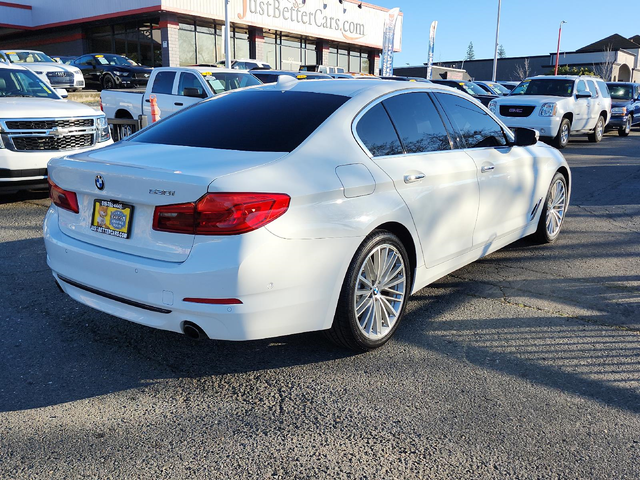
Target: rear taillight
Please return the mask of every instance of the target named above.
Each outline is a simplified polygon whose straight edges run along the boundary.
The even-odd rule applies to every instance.
[[[160,206],[156,207],[154,213],[153,230],[177,233],[186,233],[200,235],[237,235],[255,230],[271,222],[285,213],[289,207],[290,197],[285,194],[257,193],[210,193],[200,198],[197,202]]]
[[[49,187],[49,195],[52,203],[60,208],[76,213],[79,213],[77,197],[75,192],[67,191],[58,186],[50,179],[48,179]]]

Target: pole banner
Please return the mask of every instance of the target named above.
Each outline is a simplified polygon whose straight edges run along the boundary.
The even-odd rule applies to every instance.
[[[436,31],[438,22],[434,20],[431,25],[429,42],[428,59],[427,74],[426,79],[431,80],[432,78],[432,71],[434,52]]]
[[[396,23],[400,10],[399,8],[395,8],[390,10],[385,21],[383,36],[383,47],[381,59],[381,76],[389,76],[393,75],[393,52],[395,28]]]

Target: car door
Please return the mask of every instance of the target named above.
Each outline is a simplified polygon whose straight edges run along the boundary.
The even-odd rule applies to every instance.
[[[143,101],[143,114],[147,116],[150,123],[151,119],[151,105],[150,96],[155,95],[157,105],[160,110],[160,118],[165,118],[175,112],[177,107],[174,104],[177,97],[173,94],[174,90],[174,85],[176,78],[176,71],[158,71],[152,80],[152,84],[145,90]]]
[[[434,94],[456,131],[456,141],[460,143],[463,152],[473,159],[476,166],[479,189],[479,203],[477,219],[473,235],[473,246],[477,247],[490,244],[497,238],[524,229],[534,216],[531,212],[540,208],[542,199],[535,196],[534,157],[524,148],[511,146],[500,124],[485,110],[476,104],[459,96],[446,93]]]
[[[194,73],[188,72],[181,72],[180,74],[177,92],[177,95],[174,99],[174,111],[176,111],[199,102],[206,97],[206,91],[202,81],[202,74],[199,79]],[[185,96],[185,88],[196,89],[201,97]]]
[[[633,85],[633,92],[634,90],[633,97],[634,101],[630,108],[633,114],[633,124],[635,125],[640,124],[640,85]]]
[[[454,149],[441,117],[428,93],[424,92],[411,92],[391,96],[378,103],[367,111],[357,124],[357,134],[370,151],[374,160],[392,179],[395,187],[409,208],[419,235],[426,266],[432,267],[469,251],[472,246],[472,236],[477,214],[479,196],[476,165],[472,159],[461,150]]]
[[[606,109],[603,103],[603,98],[596,87],[595,81],[591,80],[586,80],[587,87],[592,96],[591,97],[591,101],[589,107],[589,128],[595,127],[595,125],[599,117],[601,112]]]
[[[573,94],[575,99],[574,110],[574,121],[573,119],[571,130],[574,131],[584,130],[590,128],[590,116],[591,98],[577,98],[578,93],[588,91],[584,80],[580,80],[576,83]]]
[[[81,70],[87,86],[93,86],[97,84],[97,79],[95,73],[95,61],[91,55],[84,55],[74,61],[73,64]]]

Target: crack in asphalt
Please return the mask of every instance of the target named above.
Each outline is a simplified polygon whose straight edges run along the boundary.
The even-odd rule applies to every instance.
[[[618,222],[611,218],[610,219],[611,212],[605,211],[604,215],[595,212],[582,205],[575,205],[574,208],[580,209],[584,211],[605,221],[615,226],[633,233],[640,234],[640,230],[636,230]]]

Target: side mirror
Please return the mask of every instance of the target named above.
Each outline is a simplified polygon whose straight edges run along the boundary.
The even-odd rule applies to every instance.
[[[581,98],[591,98],[591,96],[592,96],[590,92],[582,90],[583,91],[578,91],[576,94],[576,98],[580,99]]]
[[[66,89],[60,89],[56,88],[55,91],[60,97],[64,98],[68,98],[68,93]]]
[[[538,131],[532,129],[524,128],[515,128],[514,131],[515,138],[514,139],[514,145],[523,147],[528,146],[535,145],[539,139],[539,135]]]
[[[201,92],[200,89],[191,87],[185,87],[183,90],[183,96],[191,97],[196,98],[206,98],[206,94],[205,92]]]

